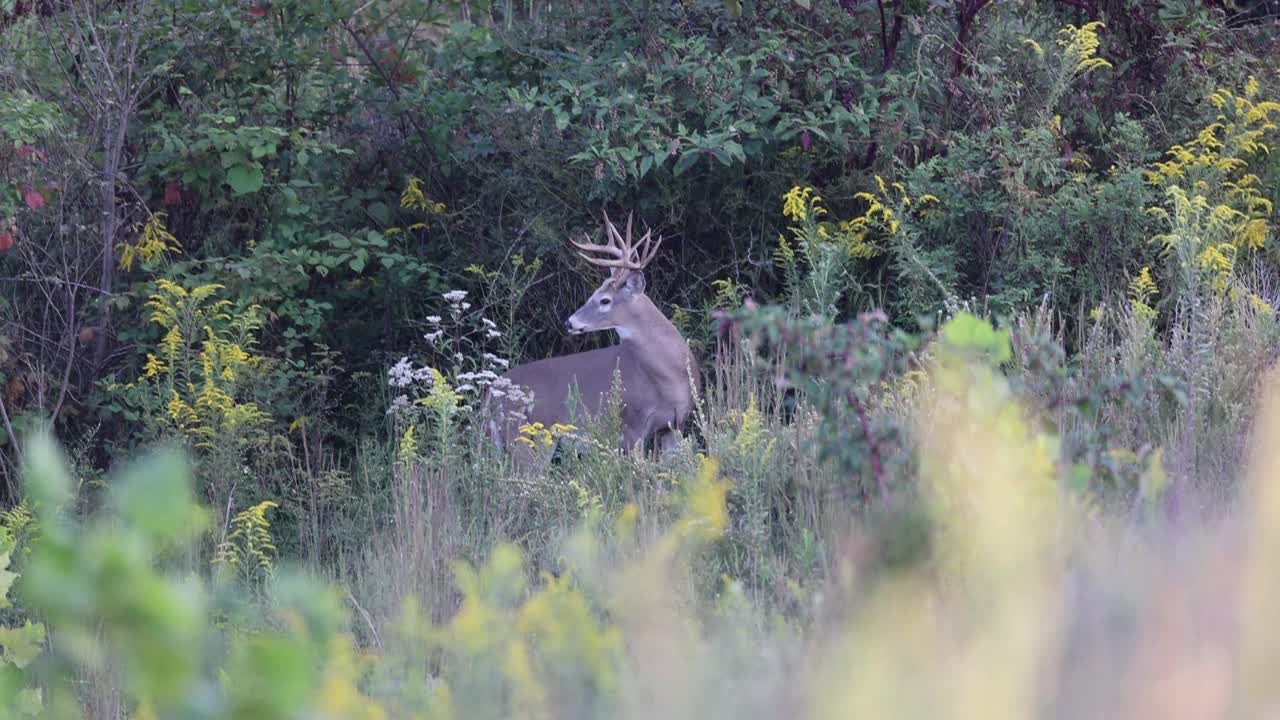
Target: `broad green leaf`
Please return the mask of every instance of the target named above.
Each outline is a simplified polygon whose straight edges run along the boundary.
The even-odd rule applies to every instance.
[[[962,312],[956,315],[942,327],[941,335],[946,344],[955,349],[980,352],[989,356],[994,363],[998,365],[1012,359],[1012,351],[1009,330],[996,330],[990,323],[971,314]]]
[[[202,525],[203,515],[195,500],[192,477],[188,463],[182,454],[175,450],[165,450],[130,465],[111,486],[112,502],[119,514],[133,526],[144,531],[150,539],[160,542],[171,542],[189,539],[199,533]]]
[[[681,155],[674,168],[674,175],[679,176],[683,174],[695,165],[702,156],[700,151],[696,150],[690,150]]]
[[[256,192],[262,188],[264,183],[264,175],[261,167],[256,165],[238,164],[227,170],[227,181],[235,193],[239,195],[250,194]]]
[[[740,162],[745,162],[746,156],[742,145],[735,141],[731,140],[728,140],[724,142],[723,146],[730,156],[732,158]]]
[[[229,169],[239,165],[246,164],[250,162],[248,158],[243,151],[237,149],[222,153],[220,157],[221,164],[224,169]]]
[[[27,494],[33,501],[32,506],[45,524],[49,525],[63,505],[72,497],[71,482],[61,451],[48,433],[40,432],[31,441],[25,457],[24,479]]]

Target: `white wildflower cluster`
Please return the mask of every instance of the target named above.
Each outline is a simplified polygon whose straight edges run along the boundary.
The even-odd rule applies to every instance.
[[[399,415],[409,410],[413,403],[410,394],[419,394],[419,388],[430,389],[436,380],[431,366],[417,366],[407,357],[402,357],[397,363],[388,370],[388,386],[401,390],[392,400],[387,411],[387,415]]]
[[[429,315],[424,318],[430,330],[422,337],[434,347],[433,355],[451,365],[452,371],[443,373],[452,387],[432,388],[435,370],[428,366],[417,367],[406,356],[389,369],[389,385],[402,391],[390,402],[389,414],[405,413],[414,406],[416,398],[421,398],[440,390],[464,395],[471,394],[478,395],[492,388],[497,388],[493,396],[502,400],[504,407],[508,407],[527,408],[532,405],[531,399],[518,389],[514,394],[509,393],[510,382],[500,380],[500,374],[509,368],[509,362],[490,352],[483,352],[478,359],[475,353],[485,346],[484,338],[490,340],[503,336],[495,322],[482,316],[478,318],[478,325],[472,323],[474,316],[463,319],[464,313],[472,307],[466,300],[468,293],[463,290],[452,290],[441,295],[448,304],[448,315]],[[475,336],[482,332],[484,340]]]
[[[463,290],[452,290],[441,295],[449,304],[450,313],[455,319],[459,318],[462,313],[471,308],[471,303],[464,301],[467,296],[467,292]]]
[[[487,389],[506,406],[514,405],[527,410],[532,404],[532,397],[498,374],[509,368],[509,362],[489,352],[484,352],[480,359],[481,370],[460,372],[453,376],[452,383],[456,383],[452,391],[461,394],[480,393]],[[417,366],[407,357],[403,357],[388,370],[388,385],[401,391],[391,401],[388,414],[395,415],[404,413],[412,407],[415,396],[422,396],[425,391],[430,391],[436,381],[433,369],[429,366]],[[454,352],[451,357],[455,363],[455,372],[463,363],[465,356],[460,352]]]
[[[431,383],[433,378],[430,368],[425,366],[415,368],[413,364],[408,357],[402,357],[388,372],[388,383],[390,387],[404,388],[420,382]]]
[[[457,375],[457,380],[468,383],[474,383],[478,386],[484,387],[499,379],[495,373],[489,370],[485,370],[477,372],[471,372],[461,373]]]
[[[499,405],[503,411],[504,419],[518,426],[526,422],[534,404],[534,394],[525,387],[517,384],[505,377],[499,377],[490,383],[489,396],[499,401]]]
[[[461,322],[463,314],[472,307],[471,303],[466,301],[467,291],[461,290],[452,290],[441,295],[449,303],[449,314],[453,321]],[[425,319],[432,328],[431,332],[425,334],[424,338],[434,346],[445,336],[442,315],[429,315]],[[490,340],[502,337],[503,333],[498,328],[497,324],[488,318],[482,316],[478,318],[481,326],[478,330],[483,332],[485,337]]]
[[[411,407],[411,403],[407,395],[401,394],[393,398],[387,411],[387,415],[399,415],[405,412]]]
[[[431,332],[425,334],[423,338],[433,345],[434,345],[441,339],[444,334],[444,329],[440,326],[442,321],[442,317],[438,315],[428,315],[425,320],[434,328]]]

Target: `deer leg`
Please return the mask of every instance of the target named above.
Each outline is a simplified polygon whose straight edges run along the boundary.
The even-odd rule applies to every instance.
[[[671,456],[679,445],[679,435],[673,430],[668,428],[659,432],[656,439],[656,448],[659,459],[665,458]]]
[[[624,427],[622,435],[622,449],[624,454],[630,455],[638,452],[643,453],[646,434],[643,429],[632,427]]]
[[[556,443],[548,447],[538,443],[534,447],[522,442],[511,442],[509,454],[513,462],[514,468],[520,474],[544,473],[552,462],[557,447]]]

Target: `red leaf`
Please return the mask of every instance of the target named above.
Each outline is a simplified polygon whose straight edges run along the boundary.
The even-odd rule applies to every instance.
[[[41,208],[45,205],[45,198],[41,193],[35,190],[28,190],[24,197],[25,202],[28,207],[33,210],[37,210]]]
[[[32,147],[26,144],[22,144],[17,150],[17,159],[25,161],[30,155],[32,151]]]
[[[809,150],[811,142],[810,135],[808,130],[804,130],[801,134],[801,144],[802,150],[807,152]]]
[[[180,181],[172,180],[166,183],[164,192],[163,201],[166,206],[174,206],[182,203],[182,194]]]
[[[0,253],[6,252],[12,248],[14,244],[13,232],[7,230],[0,232]]]
[[[268,6],[252,6],[248,8],[248,12],[258,17],[265,17],[268,12]]]

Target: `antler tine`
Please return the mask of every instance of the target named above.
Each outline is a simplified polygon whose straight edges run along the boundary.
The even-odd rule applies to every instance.
[[[662,241],[661,236],[654,242],[651,231],[647,231],[638,243],[632,241],[634,213],[629,211],[625,239],[604,211],[605,228],[610,241],[605,245],[586,242],[569,241],[581,251],[601,253],[612,257],[603,258],[590,256],[582,252],[577,253],[590,263],[599,266],[632,271],[642,271],[655,255]]]
[[[576,247],[583,251],[599,253],[610,256],[605,258],[589,256],[583,252],[577,253],[590,263],[598,266],[619,269],[631,270],[630,252],[605,212],[604,216],[607,235],[609,239],[608,244],[596,244],[587,242],[569,241]]]
[[[581,242],[570,240],[571,244],[583,250],[591,252],[598,252],[612,255],[620,259],[625,259],[625,252],[619,245],[615,239],[617,233],[613,230],[612,223],[609,221],[606,212],[605,216],[608,244],[596,244],[588,242]]]
[[[640,258],[634,262],[638,269],[642,269],[648,266],[648,265],[656,255],[664,239],[660,234],[654,241],[651,231],[646,231],[639,245],[640,251],[632,256]]]
[[[614,227],[613,234],[614,238],[620,243],[630,264],[630,270],[643,270],[653,258],[662,240],[660,236],[655,245],[651,231],[647,226],[644,236],[637,242],[633,241],[633,230],[634,212],[629,211],[625,240],[623,240]]]
[[[620,249],[612,245],[605,245],[595,244],[588,242],[581,242],[570,239],[570,243],[581,250],[588,252],[597,252],[612,255],[620,259],[624,256]]]

